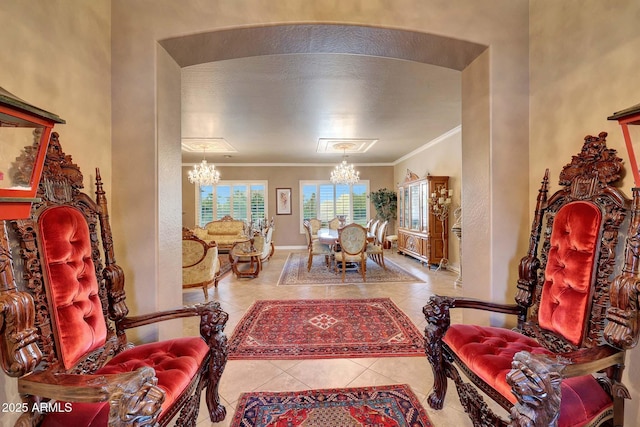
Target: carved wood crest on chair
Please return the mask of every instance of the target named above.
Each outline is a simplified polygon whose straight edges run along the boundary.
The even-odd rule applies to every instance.
[[[210,419],[215,422],[223,419],[226,412],[218,397],[218,383],[227,359],[226,337],[223,332],[228,316],[216,302],[131,317],[125,301],[123,270],[116,264],[106,199],[99,171],[96,169],[96,201],[83,192],[82,172],[62,150],[57,133],[53,132],[38,192],[39,202],[34,202],[29,219],[5,221],[0,230],[0,353],[4,372],[18,379],[18,390],[29,411],[20,417],[18,425],[63,425],[122,426],[165,425],[194,426],[198,415],[200,396],[205,388]],[[200,317],[200,337],[184,337],[134,346],[127,341],[126,330],[160,321],[192,316]],[[68,404],[69,411],[40,412],[32,410],[50,399]]]
[[[614,185],[622,174],[622,161],[613,149],[606,148],[606,132],[597,137],[586,136],[581,152],[561,171],[558,191],[548,197],[549,171],[545,173],[537,200],[527,255],[520,262],[515,304],[501,304],[462,298],[433,296],[423,310],[426,318],[426,353],[434,374],[434,387],[427,401],[432,408],[442,409],[447,388],[447,378],[453,379],[465,409],[476,426],[568,426],[599,425],[612,422],[617,426],[623,424],[624,400],[630,394],[621,382],[626,350],[636,346],[638,338],[638,315],[640,224],[640,190],[634,189],[632,202]],[[517,327],[513,330],[487,326],[450,324],[450,309],[472,308],[517,316]],[[506,420],[491,410],[478,391],[482,391],[510,413]],[[461,372],[471,381],[466,383]]]

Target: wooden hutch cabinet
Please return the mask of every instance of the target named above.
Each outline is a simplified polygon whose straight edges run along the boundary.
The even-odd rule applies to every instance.
[[[397,240],[398,252],[414,257],[428,265],[437,264],[441,261],[444,255],[444,242],[448,237],[448,230],[445,229],[443,234],[443,225],[441,221],[437,220],[429,208],[429,201],[431,193],[438,193],[443,188],[448,189],[449,176],[435,176],[427,175],[424,179],[407,169],[405,180],[399,187],[399,206],[398,215],[399,223],[397,231],[398,241]]]

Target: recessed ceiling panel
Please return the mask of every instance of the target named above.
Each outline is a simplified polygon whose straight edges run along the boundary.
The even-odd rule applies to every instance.
[[[377,139],[350,139],[328,138],[319,138],[316,151],[318,153],[364,153],[378,141]]]
[[[224,138],[182,138],[182,151],[188,153],[201,153],[205,152],[216,153],[234,153],[238,151],[230,145]]]

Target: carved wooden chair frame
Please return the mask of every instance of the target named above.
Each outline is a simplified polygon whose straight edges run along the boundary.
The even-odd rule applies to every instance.
[[[606,148],[606,133],[602,132],[598,137],[587,136],[581,152],[560,173],[560,190],[548,198],[549,171],[546,172],[538,195],[527,255],[520,262],[517,286],[516,304],[501,304],[456,297],[433,296],[423,310],[428,323],[425,329],[426,353],[434,374],[434,386],[427,403],[434,409],[442,409],[449,377],[454,382],[464,408],[476,426],[533,425],[556,425],[560,411],[561,396],[560,385],[565,378],[594,374],[613,402],[613,409],[595,421],[592,425],[613,421],[615,425],[623,425],[624,399],[630,395],[621,381],[626,349],[634,347],[638,340],[638,310],[640,283],[638,278],[640,238],[640,189],[633,188],[633,201],[627,199],[613,184],[620,178],[623,163],[614,150]],[[592,301],[584,337],[578,346],[539,326],[538,318],[551,232],[555,215],[564,204],[574,200],[589,201],[602,209],[601,236],[592,284]],[[442,339],[450,326],[450,311],[454,308],[472,308],[517,316],[516,331],[533,338],[556,356],[530,354],[526,352],[516,353],[506,380],[517,400],[515,405],[476,375]],[[473,384],[510,413],[510,420],[505,420],[491,410]],[[623,265],[616,270],[616,254]],[[473,385],[464,380],[458,369],[470,379]],[[625,244],[623,234],[628,229]],[[623,245],[624,259],[620,256]]]
[[[31,218],[2,222],[0,230],[0,360],[3,370],[10,376],[18,378],[18,390],[27,407],[52,399],[69,402],[109,402],[109,426],[166,425],[179,415],[174,425],[194,426],[199,408],[200,395],[205,388],[210,418],[214,422],[224,419],[226,412],[218,397],[218,384],[227,359],[226,337],[223,332],[228,316],[215,302],[138,316],[129,316],[125,298],[123,269],[116,264],[106,199],[99,171],[96,170],[96,202],[80,191],[83,187],[81,171],[62,150],[57,133],[53,132],[38,193],[39,201],[33,204]],[[61,360],[59,345],[48,300],[46,272],[38,252],[37,218],[51,206],[68,205],[80,211],[88,222],[92,254],[103,312],[108,327],[105,345],[86,355],[70,369],[65,369]],[[157,385],[154,369],[146,367],[128,373],[91,375],[111,358],[132,346],[127,340],[126,330],[162,321],[193,316],[200,316],[200,333],[209,350],[196,375],[175,402],[161,413],[161,406],[166,393]],[[17,423],[22,426],[39,425],[44,414],[29,411],[21,416]],[[25,159],[17,158],[16,163],[20,166]]]

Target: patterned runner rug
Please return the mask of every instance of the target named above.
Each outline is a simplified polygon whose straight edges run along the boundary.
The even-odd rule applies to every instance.
[[[367,259],[366,272],[366,282],[363,282],[361,275],[356,269],[348,270],[343,284],[341,277],[341,272],[335,272],[327,267],[323,256],[318,256],[314,257],[311,270],[307,272],[307,267],[308,253],[294,252],[289,254],[284,266],[277,285],[341,285],[371,283],[391,283],[406,282],[421,283],[424,281],[419,279],[388,259],[385,259],[386,271],[380,266],[371,260]]]
[[[423,336],[407,316],[388,298],[369,299],[297,300],[267,300],[257,301],[249,309],[235,329],[229,341],[229,359],[295,359],[424,356],[424,341]]]
[[[370,426],[383,427],[432,427],[427,414],[408,385],[393,385],[361,388],[315,390],[292,392],[267,392],[242,394],[238,403],[231,427],[349,427]]]

